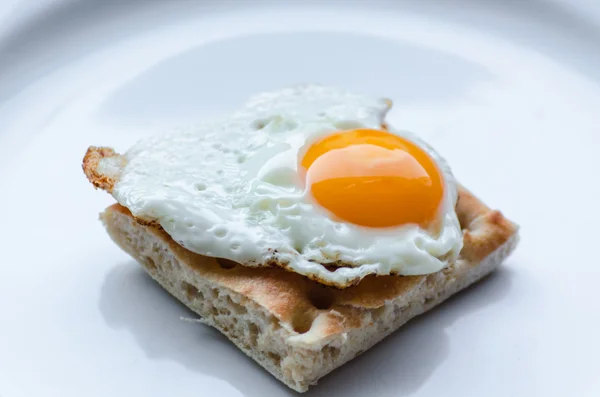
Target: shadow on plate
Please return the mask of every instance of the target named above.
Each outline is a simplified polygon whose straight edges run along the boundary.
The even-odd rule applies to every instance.
[[[114,329],[125,329],[133,335],[136,341],[150,359],[174,361],[193,371],[224,380],[248,397],[299,395],[286,387],[256,364],[216,330],[200,324],[181,321],[180,316],[194,318],[198,316],[173,298],[148,276],[134,261],[113,268],[106,277],[100,296],[100,310],[107,324]],[[363,396],[366,387],[372,395],[395,397],[411,395],[423,385],[435,370],[448,356],[450,349],[450,341],[445,329],[459,318],[473,313],[501,300],[510,290],[512,273],[508,268],[502,268],[470,288],[467,293],[459,294],[427,314],[415,319],[358,358],[348,363],[324,378],[305,395],[309,397],[335,396]]]

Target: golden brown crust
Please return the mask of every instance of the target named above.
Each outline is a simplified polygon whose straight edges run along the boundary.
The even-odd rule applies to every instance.
[[[463,231],[463,248],[461,252],[461,257],[473,261],[478,261],[484,258],[509,239],[514,234],[517,232],[518,227],[513,223],[504,217],[501,212],[489,208],[464,187],[459,186],[458,192],[459,197],[456,209],[457,215]]]
[[[149,232],[168,244],[170,250],[179,260],[194,269],[202,278],[219,286],[235,292],[257,303],[284,323],[290,324],[297,333],[306,333],[319,315],[326,315],[322,322],[323,326],[319,331],[321,337],[339,334],[350,328],[360,327],[362,320],[361,310],[382,307],[386,301],[406,293],[423,281],[426,276],[410,277],[387,276],[383,277],[367,276],[359,285],[342,290],[327,287],[298,274],[278,268],[251,268],[232,264],[227,261],[224,266],[221,259],[199,255],[183,248],[161,229],[143,226]],[[115,212],[122,214],[134,219],[125,207],[115,204],[107,209],[102,216],[106,217]]]
[[[407,294],[421,284],[429,282],[435,278],[436,274],[419,276],[367,276],[356,285],[341,289],[330,288],[293,272],[288,272],[278,268],[254,268],[238,265],[230,261],[199,255],[184,248],[178,244],[162,229],[145,225],[147,231],[167,242],[171,251],[184,263],[190,264],[203,278],[236,292],[254,301],[267,309],[282,321],[289,323],[299,332],[306,329],[320,313],[332,311],[342,314],[343,321],[335,317],[328,320],[328,330],[333,334],[347,327],[359,327],[358,317],[352,315],[352,310],[376,309],[384,306],[386,302]],[[463,202],[463,220],[470,219],[475,228],[471,230],[471,225],[465,225],[465,236],[474,236],[466,238],[459,260],[466,260],[476,265],[476,256],[480,260],[492,253],[516,233],[516,227],[502,216],[499,212],[485,209],[482,203],[465,190],[461,188],[461,194],[468,194]],[[116,204],[107,209],[106,213],[117,212],[135,219],[126,207]],[[471,210],[481,212],[476,216],[472,216]]]
[[[117,158],[122,159],[124,166],[124,157],[116,153],[112,148],[104,147],[98,147],[90,146],[87,151],[83,159],[82,167],[85,174],[95,188],[99,188],[108,192],[112,193],[114,186],[117,181],[114,176],[109,176],[99,170],[101,160],[108,158]]]
[[[463,231],[463,248],[459,257],[475,262],[480,261],[498,248],[517,232],[518,227],[506,218],[498,211],[489,208],[470,192],[458,184],[458,200],[456,208],[457,215]],[[309,281],[314,281],[324,285],[344,290],[341,299],[350,304],[356,303],[358,298],[361,305],[376,307],[382,303],[382,289],[389,296],[393,297],[409,289],[415,284],[423,281],[425,276],[404,277],[398,276],[368,276],[362,279],[352,280],[346,284],[335,284],[314,276],[300,278]],[[99,171],[100,160],[108,158],[118,159],[124,166],[125,162],[124,157],[107,148],[90,147],[84,157],[83,168],[86,175],[92,184],[96,187],[111,193],[117,180],[113,177],[108,176]],[[272,259],[268,263],[256,264],[251,267],[238,266],[235,268],[246,269],[257,274],[267,271],[273,266],[289,270],[286,263]],[[141,225],[152,227],[158,232],[168,236],[156,221],[142,219],[134,216],[127,210],[120,206],[112,210],[125,211]],[[255,266],[262,266],[262,272]],[[297,275],[290,271],[295,277]]]

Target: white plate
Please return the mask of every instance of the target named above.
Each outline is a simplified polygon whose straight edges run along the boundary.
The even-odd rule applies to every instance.
[[[375,348],[323,379],[308,396],[438,396],[442,395],[531,396],[594,395],[599,390],[600,320],[597,295],[600,155],[600,14],[594,2],[496,1],[427,1],[215,2],[176,1],[86,2],[45,3],[27,13],[22,6],[5,11],[0,39],[0,184],[2,266],[0,271],[0,396],[245,396],[294,395],[212,329],[179,320],[191,314],[154,284],[135,263],[109,241],[96,216],[113,199],[92,189],[81,172],[80,161],[88,144],[111,145],[122,151],[141,136],[236,108],[252,93],[300,82],[318,82],[394,98],[396,105],[389,119],[398,126],[418,132],[445,156],[462,182],[522,226],[522,244],[501,270],[480,284],[406,326]]]

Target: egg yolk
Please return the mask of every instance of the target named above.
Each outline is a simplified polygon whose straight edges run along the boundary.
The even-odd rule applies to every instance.
[[[385,131],[366,129],[360,129],[335,133],[313,144],[302,157],[300,167],[306,180],[306,185],[316,202],[341,220],[362,226],[373,227],[390,227],[408,224],[415,224],[426,227],[433,223],[438,215],[444,192],[444,182],[441,173],[433,159],[421,148],[411,141]]]

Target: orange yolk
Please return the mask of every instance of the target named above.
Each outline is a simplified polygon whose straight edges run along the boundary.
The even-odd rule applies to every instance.
[[[367,129],[359,129],[335,133],[313,144],[301,160],[301,169],[306,179],[306,184],[316,202],[341,220],[363,226],[372,227],[389,227],[407,224],[417,224],[425,228],[436,220],[444,192],[444,183],[441,172],[431,157],[421,148],[409,140],[384,131]]]

